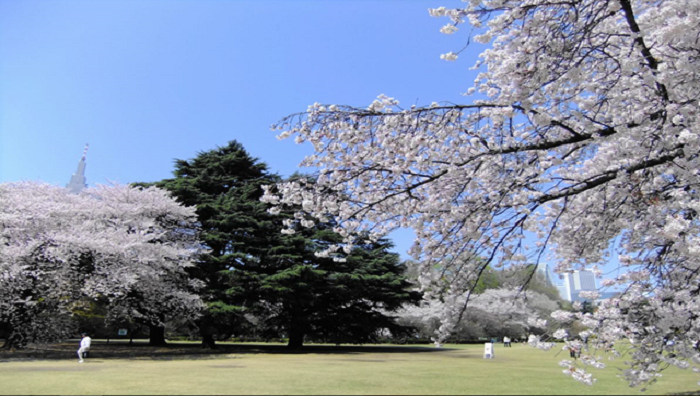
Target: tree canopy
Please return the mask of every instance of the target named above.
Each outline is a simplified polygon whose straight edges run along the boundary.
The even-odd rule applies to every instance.
[[[263,187],[282,181],[279,176],[270,173],[266,165],[248,154],[240,143],[231,140],[226,146],[199,153],[195,159],[175,161],[174,177],[153,184],[170,191],[181,202],[195,209],[200,223],[201,241],[209,250],[189,272],[205,284],[202,295],[208,307],[198,323],[204,346],[213,347],[216,338],[224,339],[236,332],[240,335],[255,330],[257,335],[272,337],[288,336],[290,346],[299,347],[308,338],[339,342],[367,342],[379,328],[399,328],[388,315],[404,303],[417,300],[417,293],[410,291],[397,255],[387,251],[392,245],[386,240],[370,242],[355,249],[342,261],[317,254],[341,239],[330,222],[304,228],[304,232],[281,234],[285,223],[305,222],[288,211],[284,213],[269,211],[270,205],[261,201]]]
[[[604,287],[618,286],[624,292],[604,302],[593,314],[554,313],[553,321],[576,318],[588,326],[599,346],[634,344],[631,367],[624,373],[632,386],[651,381],[664,365],[685,366],[700,361],[697,345],[700,334],[699,226],[700,70],[700,3],[693,0],[589,0],[557,2],[546,0],[474,0],[457,9],[435,8],[429,14],[450,19],[441,32],[456,35],[465,23],[472,25],[466,40],[490,44],[475,65],[480,72],[464,104],[436,103],[423,107],[401,108],[399,101],[383,94],[366,108],[316,103],[305,112],[286,117],[277,126],[282,138],[294,135],[297,142],[310,142],[316,151],[303,162],[320,170],[315,184],[291,181],[269,190],[263,199],[278,206],[301,206],[301,215],[321,220],[331,215],[338,225],[346,246],[352,246],[363,232],[375,239],[398,227],[414,228],[417,237],[410,253],[423,265],[420,280],[428,293],[447,293],[442,319],[461,316],[466,308],[463,298],[485,268],[541,262],[551,248],[556,273],[588,268],[600,273],[600,265],[615,259],[623,269],[601,282]],[[564,360],[565,372],[588,385],[594,381],[587,368]],[[431,266],[448,258],[456,259],[444,268],[453,275],[450,284],[442,284]],[[444,60],[459,61],[460,51],[442,55]],[[527,243],[529,235],[538,242]],[[592,357],[587,362],[599,366]]]
[[[208,253],[200,256],[196,265],[189,270],[191,276],[203,282],[205,286],[200,294],[208,307],[197,322],[204,347],[215,347],[215,339],[227,339],[246,322],[242,315],[242,301],[227,291],[231,288],[230,272],[238,262],[244,262],[256,257],[267,248],[264,234],[275,233],[272,216],[267,213],[267,205],[259,201],[262,194],[261,185],[275,183],[281,178],[270,173],[266,164],[253,157],[235,140],[224,146],[201,152],[193,159],[175,161],[174,178],[144,185],[154,185],[171,192],[178,201],[193,208],[197,215],[200,231],[200,238]]]
[[[343,254],[343,258],[336,258],[319,255],[328,245],[339,242],[341,238],[328,223],[318,224],[290,235],[279,234],[283,227],[281,221],[278,228],[269,234],[270,248],[266,255],[237,266],[232,275],[235,287],[232,292],[244,297],[250,313],[257,318],[260,331],[271,336],[286,335],[289,339],[288,346],[296,348],[309,341],[353,344],[375,342],[388,331],[396,337],[407,331],[395,321],[394,313],[405,305],[416,304],[420,299],[420,295],[406,279],[404,275],[405,268],[400,262],[398,254],[387,251],[394,246],[387,240],[368,241]]]
[[[482,338],[502,337],[508,336],[526,340],[529,333],[543,335],[546,331],[539,319],[547,317],[554,311],[570,304],[561,299],[558,291],[534,265],[522,267],[511,267],[498,271],[488,267],[483,271],[474,287],[469,286],[469,310],[460,318],[449,317],[446,322],[442,314],[444,297],[433,292],[435,298],[423,301],[418,307],[408,306],[399,311],[400,323],[409,325],[417,330],[417,334],[421,339],[432,338],[446,327],[451,328],[447,342],[472,342]],[[443,270],[442,266],[436,265],[433,270],[441,275],[443,284],[449,284],[451,274]],[[415,262],[409,261],[410,272],[420,265]],[[467,303],[467,296],[463,294],[458,302],[463,305]]]
[[[167,317],[177,316],[186,319],[196,319],[202,307],[201,299],[194,293],[201,285],[187,276],[185,269],[190,267],[199,250],[195,232],[195,212],[178,204],[164,191],[156,188],[140,189],[124,186],[103,186],[87,189],[78,196],[63,188],[34,182],[0,184],[0,329],[6,336],[6,347],[24,347],[27,343],[50,341],[71,335],[70,316],[98,300],[112,310],[149,325],[159,327]]]

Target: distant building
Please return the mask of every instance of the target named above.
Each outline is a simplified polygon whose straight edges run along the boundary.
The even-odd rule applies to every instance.
[[[555,284],[561,298],[566,300],[567,298],[566,286],[562,283],[557,283],[559,284]]]
[[[550,285],[554,285],[554,283],[550,273],[548,264],[544,263],[539,263],[537,266],[537,273],[540,278],[545,281],[546,284]]]
[[[579,301],[589,300],[579,296],[582,291],[597,291],[597,286],[595,276],[592,271],[582,270],[577,270],[570,273],[563,274],[564,280],[562,297],[570,302]]]
[[[78,164],[78,167],[75,174],[73,174],[69,182],[65,187],[73,193],[78,194],[86,187],[87,187],[85,175],[84,176],[86,164],[85,161],[89,145],[86,144],[83,155],[81,159]]]

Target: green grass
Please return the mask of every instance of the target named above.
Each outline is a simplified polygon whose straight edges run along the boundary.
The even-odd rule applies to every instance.
[[[449,345],[441,349],[430,347],[387,347],[341,348],[319,346],[295,353],[281,353],[277,350],[253,349],[234,354],[206,356],[195,359],[155,360],[146,358],[130,359],[99,358],[99,344],[91,352],[96,356],[79,365],[75,359],[0,363],[0,394],[450,394],[595,395],[640,394],[639,389],[630,387],[616,376],[620,372],[612,367],[605,370],[592,369],[599,381],[593,386],[581,385],[563,374],[557,363],[564,355],[555,356],[558,351],[542,352],[523,345],[515,345],[510,349],[497,346],[495,359],[482,359],[483,345]],[[679,394],[699,391],[697,375],[688,370],[669,369],[650,390],[649,394]],[[624,367],[619,360],[614,366]]]

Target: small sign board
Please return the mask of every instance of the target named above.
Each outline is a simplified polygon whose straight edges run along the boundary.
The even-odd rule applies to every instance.
[[[493,359],[494,357],[494,352],[493,343],[488,342],[490,343],[485,343],[484,356],[485,359]]]
[[[127,329],[119,329],[118,331],[118,335],[121,336],[126,336],[128,332]]]

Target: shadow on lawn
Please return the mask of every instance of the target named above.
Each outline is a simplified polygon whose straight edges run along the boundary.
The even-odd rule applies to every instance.
[[[95,340],[92,346],[89,358],[94,359],[114,358],[121,359],[178,360],[215,358],[219,355],[242,354],[326,354],[359,355],[369,353],[401,354],[408,353],[433,353],[452,350],[448,348],[437,348],[430,346],[398,346],[376,345],[356,346],[308,345],[298,349],[291,349],[281,344],[237,344],[219,343],[215,349],[204,349],[197,343],[184,343],[172,342],[165,346],[159,347],[151,346],[144,342],[138,341],[131,345],[127,343],[118,341],[112,341],[108,344],[104,341]],[[46,360],[77,359],[78,340],[64,342],[42,346],[31,346],[25,349],[12,351],[0,350],[0,362]]]

